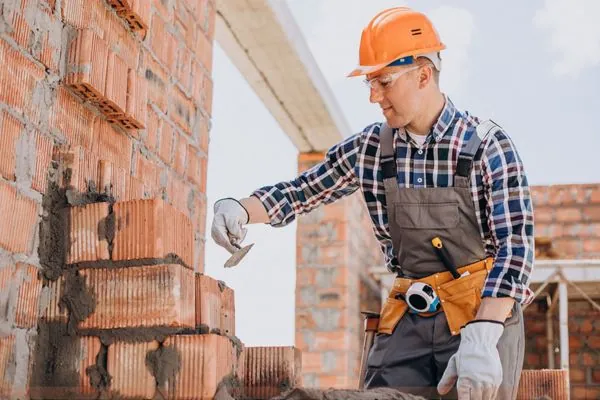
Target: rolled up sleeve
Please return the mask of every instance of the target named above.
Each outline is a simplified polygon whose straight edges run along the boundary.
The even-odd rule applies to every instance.
[[[494,265],[489,274],[482,293],[482,297],[510,297],[523,305],[533,301],[533,293],[529,287],[529,280],[533,269],[534,253],[534,224],[533,209],[529,187],[523,164],[512,140],[501,130],[491,136],[485,148],[482,160],[483,180],[487,206],[488,224],[497,253]]]
[[[281,182],[274,185],[262,187],[254,191],[251,195],[257,197],[262,203],[267,211],[271,226],[278,227],[284,226],[292,222],[297,215],[307,213],[322,204],[328,204],[352,193],[358,189],[359,184],[355,171],[357,157],[362,141],[362,134],[355,134],[334,146],[327,151],[324,160],[301,174],[296,178],[290,181]]]

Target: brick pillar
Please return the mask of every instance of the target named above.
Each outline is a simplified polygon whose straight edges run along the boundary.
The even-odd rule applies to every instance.
[[[366,272],[368,267],[380,262],[379,248],[375,242],[361,195],[356,193],[329,205],[322,206],[305,215],[298,218],[297,231],[296,332],[296,344],[303,353],[303,384],[307,387],[323,387],[348,388],[355,387],[357,383],[362,337],[362,320],[360,314],[362,308],[379,308],[379,292],[376,284],[370,282]],[[304,171],[324,159],[324,153],[305,153],[299,155],[299,171]]]

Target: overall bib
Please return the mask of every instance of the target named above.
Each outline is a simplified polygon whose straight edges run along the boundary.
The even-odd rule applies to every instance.
[[[432,237],[440,237],[458,267],[482,263],[486,256],[472,197],[470,179],[474,157],[484,137],[498,126],[489,121],[480,124],[460,154],[452,187],[416,188],[400,188],[398,184],[393,130],[384,123],[380,132],[383,174],[389,227],[396,259],[395,264],[401,267],[397,280],[406,281],[428,277],[432,279],[432,286],[439,284],[436,276],[449,273],[435,252],[431,242]],[[464,317],[472,319],[480,302],[480,293],[474,289],[462,290],[451,292],[444,303],[447,307],[435,313],[423,314],[402,311],[399,318],[389,324],[387,315],[394,315],[397,300],[387,299],[380,321],[380,327],[369,355],[365,383],[365,388],[384,387],[400,388],[406,392],[434,399],[441,398],[436,388],[451,356],[457,351],[460,341],[460,326],[455,325],[450,329],[446,314],[460,315],[462,304],[471,304],[471,315]],[[501,400],[510,400],[516,398],[524,353],[524,332],[522,311],[520,305],[515,303],[510,316],[505,322],[504,332],[497,345],[503,368],[503,380],[497,398]],[[445,285],[457,288],[460,280],[479,279],[481,285],[494,260],[485,263],[487,267],[469,277],[457,279]],[[457,398],[455,389],[443,398]]]

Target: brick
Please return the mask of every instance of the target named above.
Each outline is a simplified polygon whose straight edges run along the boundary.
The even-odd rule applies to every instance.
[[[165,347],[172,346],[177,350],[181,361],[181,368],[174,378],[170,379],[165,389],[169,399],[208,400],[214,398],[219,383],[226,377],[231,375],[238,376],[236,349],[227,337],[213,334],[205,335],[178,335],[168,337],[164,344]]]
[[[583,213],[584,219],[587,222],[600,222],[600,206],[588,206],[583,209]]]
[[[33,237],[37,232],[38,204],[16,192],[16,188],[4,182],[0,182],[0,227],[0,247],[10,252],[17,253],[29,253],[31,250]]]
[[[220,283],[216,280],[206,275],[199,274],[195,274],[195,310],[196,326],[200,328],[204,332],[215,332],[220,333],[221,323],[222,297],[221,291],[219,287]]]
[[[58,151],[59,167],[59,185],[66,187],[67,185],[81,192],[85,192],[90,188],[95,188],[97,184],[98,174],[98,159],[94,154],[87,152],[80,146],[76,146],[71,148],[62,149]],[[69,181],[65,180],[65,175],[68,175]],[[70,170],[69,174],[65,173]]]
[[[586,379],[586,372],[584,369],[578,368],[574,368],[570,367],[569,370],[569,378],[571,383],[585,383]]]
[[[122,18],[111,15],[109,29],[104,37],[110,48],[114,52],[123,59],[128,68],[137,69],[141,47],[135,37],[124,25]]]
[[[98,159],[103,159],[109,161],[115,165],[123,168],[127,170],[131,170],[131,161],[133,149],[133,140],[125,134],[116,130],[106,121],[101,118],[96,118],[93,125],[93,134],[92,151]]]
[[[130,8],[117,11],[118,15],[124,18],[130,28],[134,31],[146,31],[149,26],[151,7],[150,2],[142,0],[131,0],[131,6]]]
[[[138,153],[136,158],[135,177],[141,181],[144,188],[145,198],[158,196],[159,180],[159,167],[155,162],[144,155],[140,153]]]
[[[553,246],[559,254],[560,254],[565,258],[579,258],[580,255],[583,249],[583,244],[581,240],[577,239],[572,239],[559,239],[553,242]]]
[[[114,209],[116,228],[113,252],[113,260],[130,260],[156,258],[163,258],[173,254],[177,255],[189,269],[193,264],[193,239],[190,220],[182,213],[162,200],[153,199],[151,200],[137,200],[115,203]]]
[[[13,10],[13,12],[7,16],[9,18],[12,31],[10,36],[22,47],[26,49],[29,47],[29,39],[32,33],[30,27],[25,18],[19,10]]]
[[[105,202],[101,202],[78,206],[70,207],[69,212],[70,229],[69,230],[69,248],[67,252],[67,263],[71,264],[86,261],[97,261],[109,259],[108,242],[111,228],[109,222],[109,203]]]
[[[146,78],[138,74],[131,68],[128,73],[127,94],[126,121],[121,121],[122,125],[127,129],[142,129],[146,127],[147,121],[148,85]]]
[[[99,160],[98,167],[98,190],[103,193],[110,193],[118,201],[122,201],[126,199],[127,182],[128,172],[125,168],[117,166],[106,160]]]
[[[111,18],[115,18],[104,5],[102,1],[76,0],[64,0],[62,3],[62,16],[64,23],[72,26],[78,29],[86,28],[91,30],[100,37],[104,37],[104,34],[110,30],[110,22]]]
[[[11,373],[8,371],[11,367],[11,363],[14,363],[15,343],[15,335],[11,335],[0,337],[0,396],[8,398],[11,394],[13,385]]]
[[[145,78],[147,79],[148,93],[148,99],[158,107],[163,113],[167,113],[167,104],[168,96],[165,96],[165,93],[168,93],[170,89],[169,80],[167,73],[161,66],[145,53]]]
[[[206,30],[208,38],[212,41],[214,38],[215,27],[216,11],[216,5],[214,1],[209,1],[207,5],[207,26]]]
[[[193,229],[197,237],[205,239],[206,221],[206,201],[203,194],[194,196],[193,203],[194,208],[193,211]]]
[[[300,385],[301,377],[301,353],[295,347],[245,347],[245,362],[244,393],[247,398],[256,398],[265,399],[280,395],[283,390]]]
[[[598,239],[587,239],[583,241],[583,252],[587,255],[592,256],[599,255],[600,253],[600,240]]]
[[[121,396],[125,398],[148,399],[152,399],[155,393],[156,387],[156,381],[146,366],[146,357],[149,352],[157,350],[159,346],[158,342],[154,341],[150,342],[133,343],[119,342],[115,342],[108,347],[108,353],[107,360],[108,372],[112,377],[110,389],[113,394]]]
[[[152,151],[156,151],[158,141],[159,117],[154,110],[150,107],[148,107],[147,115],[148,115],[147,121],[146,132],[145,140],[144,141],[147,147]]]
[[[577,386],[572,388],[572,398],[575,399],[591,400],[600,398],[600,388],[591,386]],[[557,397],[552,399],[565,399],[568,397]]]
[[[208,154],[209,144],[210,139],[209,134],[209,121],[207,118],[201,117],[198,123],[199,129],[199,147],[204,153]]]
[[[127,179],[126,197],[124,200],[128,201],[135,200],[144,199],[144,183],[141,181],[131,176],[130,175]]]
[[[223,290],[221,294],[221,303],[220,324],[220,328],[221,334],[231,336],[235,336],[235,298],[233,289],[224,285],[223,286]]]
[[[331,351],[336,350],[343,351],[348,349],[354,339],[352,333],[346,330],[339,330],[337,331],[315,332],[315,340],[314,349],[317,351]]]
[[[189,144],[188,139],[183,135],[177,133],[176,138],[175,152],[174,167],[176,172],[181,175],[184,175],[185,171],[186,163],[186,156]]]
[[[5,179],[14,181],[16,177],[15,173],[16,169],[17,143],[23,131],[24,127],[22,123],[14,117],[4,111],[0,111],[0,173]]]
[[[174,130],[172,126],[166,121],[162,120],[160,124],[160,145],[159,156],[166,164],[170,165],[172,164],[174,141]]]
[[[167,29],[166,22],[162,19],[160,15],[155,13],[152,17],[152,27],[150,37],[150,45],[159,61],[170,71],[174,70],[176,46],[176,41],[172,34]]]
[[[58,19],[52,16],[50,19],[51,23],[51,30],[47,31],[42,34],[41,47],[40,53],[38,58],[49,70],[56,74],[58,73],[61,54],[62,30],[62,22]]]
[[[51,165],[54,142],[52,138],[43,135],[36,131],[34,134],[36,151],[34,165],[34,173],[32,177],[32,188],[41,193],[45,193],[48,182],[47,183],[49,169]]]
[[[185,267],[175,264],[136,267],[118,268],[104,268],[84,269],[79,272],[85,277],[87,285],[94,291],[96,299],[96,308],[90,316],[79,324],[80,329],[106,329],[132,327],[154,327],[158,326],[183,328],[182,327],[194,327],[193,286],[193,272]]]
[[[187,156],[187,160],[188,164],[186,170],[187,175],[190,180],[195,184],[199,186],[199,192],[206,193],[205,183],[206,177],[206,158],[199,153],[194,146],[190,144],[188,147]]]
[[[204,89],[204,68],[200,62],[192,58],[191,65],[192,89],[192,96],[197,104],[202,104],[203,93]]]
[[[15,315],[15,326],[22,328],[32,328],[36,326],[38,318],[39,301],[42,287],[42,282],[38,275],[38,268],[32,265],[23,263],[17,263],[16,266],[14,279],[18,288]]]
[[[204,111],[210,116],[212,113],[213,86],[213,80],[208,76],[204,77],[203,91],[202,102]]]
[[[45,75],[44,69],[31,61],[4,41],[0,41],[0,63],[3,67],[0,71],[0,103],[4,103],[13,108],[17,113],[22,114],[28,117],[35,123],[39,123],[40,113],[40,106],[33,101],[33,96]]]
[[[64,276],[56,280],[48,282],[48,285],[42,289],[42,296],[43,300],[40,300],[40,318],[47,322],[55,322],[66,323],[68,316],[66,308],[60,306],[60,302],[64,287]]]
[[[204,33],[199,34],[195,50],[195,54],[200,60],[205,69],[208,73],[212,73],[212,61],[213,53],[212,44],[208,37]]]
[[[178,49],[177,66],[175,73],[177,79],[180,84],[185,92],[190,92],[192,88],[191,87],[191,63],[192,57],[191,52],[184,46],[182,46]]]
[[[95,398],[98,394],[97,390],[91,386],[89,377],[87,373],[88,369],[96,365],[96,360],[101,348],[100,338],[89,336],[83,336],[67,335],[64,327],[55,325],[41,328],[50,332],[39,337],[52,337],[54,346],[50,346],[44,343],[39,343],[36,352],[42,352],[38,357],[47,361],[34,366],[34,374],[30,388],[32,398],[70,399],[75,398]],[[47,369],[43,367],[50,364],[54,368]],[[45,379],[39,376],[46,375]]]
[[[186,182],[179,178],[173,173],[169,172],[168,182],[167,189],[167,197],[170,203],[178,210],[187,215],[189,212],[188,206],[190,193],[191,193],[191,188]],[[192,227],[192,232],[195,232],[194,227]]]
[[[557,221],[562,223],[571,222],[579,222],[582,218],[582,214],[580,208],[568,207],[562,207],[557,209],[555,213]]]
[[[108,55],[106,69],[106,79],[104,92],[106,108],[105,112],[101,103],[100,108],[106,116],[110,117],[116,115],[121,115],[125,112],[127,105],[128,67],[126,63],[117,55],[112,51],[108,50]]]
[[[190,135],[192,131],[192,128],[195,124],[196,108],[191,100],[187,98],[183,92],[182,93],[178,88],[171,92],[169,112],[169,117],[186,133]]]
[[[57,88],[57,98],[50,112],[50,126],[61,134],[67,141],[67,143],[73,146],[81,146],[88,150],[91,149],[93,134],[93,126],[95,118],[94,114],[86,108],[79,102],[63,87]]]
[[[107,80],[107,63],[109,52],[107,43],[99,36],[90,29],[81,29],[77,31],[75,39],[70,43],[68,55],[67,74],[65,83],[86,100],[96,101],[100,101],[104,100]],[[102,112],[107,112],[105,108]]]

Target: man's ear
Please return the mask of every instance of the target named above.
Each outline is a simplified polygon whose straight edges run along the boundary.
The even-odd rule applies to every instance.
[[[422,69],[421,67],[419,73],[419,88],[423,88],[426,87],[433,78],[433,71],[432,66],[428,64],[424,64]]]

